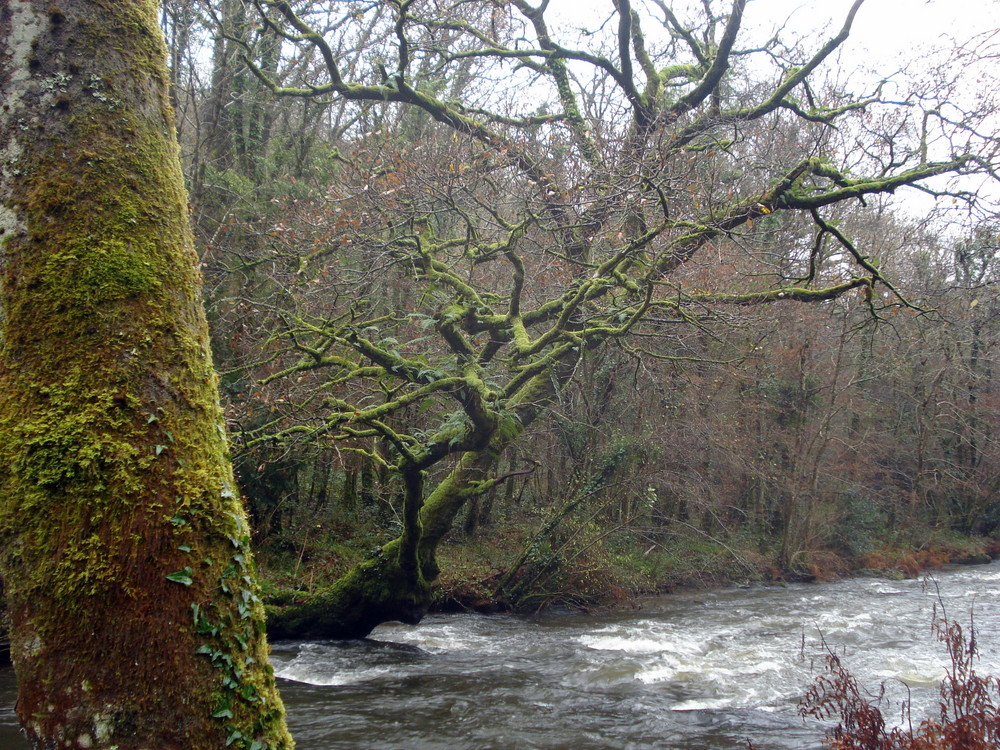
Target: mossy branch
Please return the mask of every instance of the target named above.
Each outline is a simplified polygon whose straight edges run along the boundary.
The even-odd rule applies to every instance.
[[[742,22],[743,15],[746,5],[746,0],[734,0],[731,11],[717,49],[713,53],[711,61],[697,85],[690,91],[679,99],[670,109],[670,115],[677,117],[699,106],[713,93],[721,82],[730,64],[730,55]]]
[[[720,304],[744,306],[772,303],[783,301],[792,301],[812,303],[833,300],[854,289],[871,286],[872,279],[867,277],[858,277],[834,286],[817,289],[798,287],[785,287],[759,292],[738,294],[715,293],[693,294],[687,295],[688,300],[701,304]]]

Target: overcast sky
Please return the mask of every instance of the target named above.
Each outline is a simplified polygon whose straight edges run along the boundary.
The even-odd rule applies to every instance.
[[[963,73],[965,81],[951,89],[950,98],[967,100],[954,102],[968,109],[983,105],[982,97],[995,98],[1000,85],[1000,0],[866,0],[856,16],[850,38],[828,63],[827,71],[840,71],[834,76],[852,91],[871,90],[875,82],[889,75],[896,83],[882,90],[885,96],[903,96],[909,85],[899,71],[905,68],[917,74],[945,60],[956,45],[965,45],[977,39],[980,45],[990,42],[995,58],[975,68],[945,64],[943,69],[951,74]],[[806,38],[805,49],[815,51],[841,27],[854,0],[748,0],[743,35],[737,45],[755,46],[784,25],[783,39]],[[552,15],[561,19],[552,25],[594,31],[612,12],[613,0],[550,0]],[[702,0],[671,0],[669,4],[682,20],[690,16],[683,11],[687,7],[700,7]],[[997,196],[998,190],[993,182],[978,180],[963,186]],[[928,210],[929,202],[916,193],[912,205],[918,214]],[[656,37],[655,23],[644,27],[651,41]],[[712,0],[715,8],[724,8],[730,0]],[[653,8],[651,14],[655,19],[660,14]],[[573,35],[564,38],[572,45]],[[637,7],[643,0],[631,0]]]
[[[866,0],[857,14],[850,38],[844,45],[842,57],[862,63],[900,65],[942,49],[969,42],[973,37],[1000,28],[1000,0]],[[754,23],[769,15],[777,22],[790,17],[793,28],[840,28],[853,0],[750,0],[746,14]]]
[[[1000,28],[1000,0],[866,0],[858,14],[846,48],[860,57],[867,51],[872,56],[894,61],[901,57],[909,58],[951,44],[956,40],[963,42],[985,30]],[[854,0],[749,0],[744,19],[746,27],[769,31],[788,20],[790,29],[801,33],[824,28],[839,29]],[[551,0],[552,11],[562,17],[567,24],[593,28],[611,13],[613,6],[612,0]],[[700,5],[701,1],[681,0],[669,3],[681,15],[685,5]],[[716,1],[716,7],[725,7]]]

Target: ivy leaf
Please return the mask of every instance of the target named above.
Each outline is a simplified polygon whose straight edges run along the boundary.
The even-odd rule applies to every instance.
[[[167,579],[173,582],[179,583],[185,586],[189,586],[193,583],[192,570],[190,567],[186,567],[182,570],[176,571],[165,576]]]

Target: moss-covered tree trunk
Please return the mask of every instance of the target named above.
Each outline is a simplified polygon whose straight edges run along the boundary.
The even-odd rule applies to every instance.
[[[267,657],[262,614],[249,555],[247,524],[234,487],[212,367],[164,70],[165,53],[153,0],[8,0],[0,5],[0,234],[3,309],[0,324],[0,555],[12,624],[12,654],[19,685],[18,714],[35,747],[200,749],[292,747]]]
[[[363,638],[383,622],[394,621],[417,624],[426,613],[431,602],[432,588],[440,573],[437,558],[438,547],[451,530],[458,514],[468,501],[493,486],[490,476],[501,453],[521,435],[569,380],[579,355],[571,349],[565,357],[526,382],[510,400],[509,406],[518,414],[514,429],[506,431],[491,429],[481,448],[461,453],[451,469],[425,496],[421,481],[402,472],[407,489],[404,518],[417,510],[417,518],[404,522],[404,532],[347,573],[331,586],[299,601],[270,611],[268,621],[269,632],[277,638]]]

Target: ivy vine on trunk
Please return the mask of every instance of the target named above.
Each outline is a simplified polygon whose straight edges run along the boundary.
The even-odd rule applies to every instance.
[[[34,747],[199,748],[229,747],[259,750],[292,747],[270,665],[245,516],[234,486],[210,353],[164,66],[165,52],[153,0],[69,0],[55,4],[34,0],[13,0],[0,7],[0,154],[0,230],[3,307],[0,328],[0,560],[11,620],[11,651],[18,683],[18,716]]]

